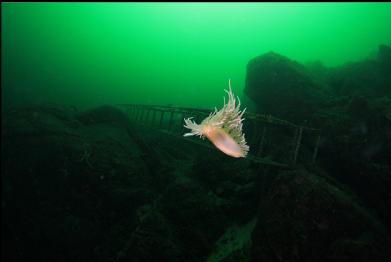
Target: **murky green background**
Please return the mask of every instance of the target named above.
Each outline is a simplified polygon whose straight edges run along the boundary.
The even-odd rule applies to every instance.
[[[391,3],[189,3],[23,3],[2,4],[2,98],[4,107],[36,103],[69,104],[84,108],[104,104],[130,103],[209,107],[220,106],[222,102],[223,89],[227,88],[228,78],[232,79],[233,89],[241,98],[245,82],[246,64],[251,58],[269,51],[274,51],[302,63],[319,59],[327,66],[337,66],[350,61],[356,61],[375,55],[379,44],[391,44]]]

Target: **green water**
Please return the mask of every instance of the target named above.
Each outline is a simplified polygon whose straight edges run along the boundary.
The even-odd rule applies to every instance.
[[[234,92],[241,97],[245,82],[246,64],[252,58],[269,51],[274,51],[303,63],[320,59],[326,66],[337,66],[350,61],[357,61],[375,55],[378,44],[391,44],[391,3],[194,3],[2,3],[2,101],[4,107],[37,103],[44,103],[74,105],[83,108],[104,104],[131,103],[207,107],[221,106],[223,91],[231,77]]]

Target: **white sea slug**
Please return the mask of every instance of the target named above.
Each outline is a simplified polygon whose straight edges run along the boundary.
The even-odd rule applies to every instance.
[[[226,154],[233,157],[246,157],[249,150],[249,146],[246,143],[244,134],[242,132],[242,121],[244,120],[242,117],[246,109],[241,112],[240,109],[240,98],[238,97],[238,105],[236,106],[235,98],[231,88],[231,82],[229,79],[229,91],[225,90],[229,97],[228,104],[225,103],[225,96],[224,99],[224,105],[221,110],[217,111],[217,108],[206,118],[199,125],[192,121],[192,117],[184,120],[186,124],[183,126],[191,130],[190,134],[185,132],[184,136],[191,136],[196,135],[202,138],[206,137],[220,150]]]

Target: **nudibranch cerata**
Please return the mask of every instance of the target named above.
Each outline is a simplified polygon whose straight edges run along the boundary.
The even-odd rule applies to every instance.
[[[246,143],[244,134],[242,132],[242,122],[244,119],[242,117],[246,109],[241,112],[240,109],[240,98],[238,97],[238,105],[236,106],[235,98],[231,88],[231,82],[229,79],[229,91],[225,90],[228,95],[228,104],[225,103],[225,96],[224,99],[224,105],[222,109],[218,111],[217,108],[206,118],[199,125],[192,121],[192,118],[184,119],[185,123],[184,127],[190,129],[191,133],[185,133],[184,136],[191,136],[196,135],[202,138],[206,137],[220,150],[226,154],[233,157],[246,157],[249,150],[249,146]]]

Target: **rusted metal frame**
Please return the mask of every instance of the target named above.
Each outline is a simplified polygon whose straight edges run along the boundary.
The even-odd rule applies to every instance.
[[[159,126],[161,129],[162,125],[165,111],[164,110],[160,110],[161,113],[159,122]]]
[[[152,111],[152,115],[151,126],[153,126],[155,122],[156,115],[157,109],[152,109],[153,113]]]
[[[169,119],[168,126],[167,130],[170,131],[171,129],[172,124],[173,120],[174,112],[173,110],[170,110],[170,114]]]
[[[149,116],[152,109],[148,107],[146,109],[145,107],[146,114],[144,122],[144,125],[148,125]]]
[[[250,127],[252,130],[252,134],[251,132],[252,136],[251,135],[250,139],[254,145],[255,144],[258,143],[258,142],[260,135],[258,131],[259,124],[255,121],[249,121],[250,123]]]
[[[132,110],[133,108],[132,112],[133,110],[132,115],[131,117],[134,119],[136,116],[137,110],[136,106],[132,106]]]
[[[173,125],[174,116],[178,113],[181,113],[180,123],[182,127],[183,120],[186,114],[195,115],[194,120],[200,124],[202,115],[208,116],[209,110],[190,108],[176,108],[165,106],[125,105],[123,105],[134,109],[132,114],[135,119],[142,123],[145,117],[148,121],[150,111],[153,110],[152,124],[154,121],[156,116],[156,112],[160,111],[159,127],[162,127],[165,113],[170,113],[167,131],[170,131]],[[318,129],[295,125],[287,121],[274,118],[269,115],[263,115],[247,113],[246,118],[255,122],[255,127],[260,123],[275,124],[295,128],[295,135],[293,139],[293,155],[292,160],[293,164],[296,164],[301,143],[303,130],[315,132],[320,130]],[[259,144],[257,140],[258,148],[256,155],[260,156],[263,152],[266,139],[267,130],[267,126],[263,126]],[[312,158],[312,162],[315,162],[320,144],[320,136],[318,134]]]
[[[316,160],[319,147],[321,138],[320,132],[317,137],[315,145],[313,154],[312,159],[312,163],[314,164]]]
[[[128,109],[127,114],[129,118],[132,118],[133,116],[134,111],[134,107],[132,106],[131,105]]]
[[[294,146],[293,157],[292,164],[295,165],[297,161],[297,158],[299,150],[301,143],[303,129],[304,128],[300,126],[295,129]]]
[[[125,112],[128,117],[129,118],[130,118],[132,114],[132,110],[133,108],[131,105],[129,108],[128,106],[125,110]]]
[[[135,107],[135,115],[134,119],[137,123],[140,117],[141,111],[141,109],[139,107]]]
[[[258,145],[258,149],[256,153],[256,156],[261,156],[263,152],[264,148],[264,144],[266,139],[266,136],[267,128],[265,124],[262,129],[261,139]]]
[[[167,106],[147,105],[137,105],[127,104],[123,104],[120,106],[131,107],[136,107],[144,109],[146,109],[165,110],[170,112],[173,111],[179,111],[189,113],[189,115],[192,113],[203,113],[207,114],[211,110],[205,109],[198,109],[194,108],[178,107]],[[274,117],[270,115],[257,114],[251,113],[246,112],[245,115],[247,119],[253,119],[258,121],[281,125],[298,127],[294,124],[285,120],[279,119]],[[304,127],[303,125],[303,129],[317,131],[319,130],[317,129],[312,128],[308,127]]]
[[[143,125],[143,120],[145,113],[145,112],[144,108],[140,107],[139,109],[140,111],[140,115],[138,120],[136,121],[140,124]]]

